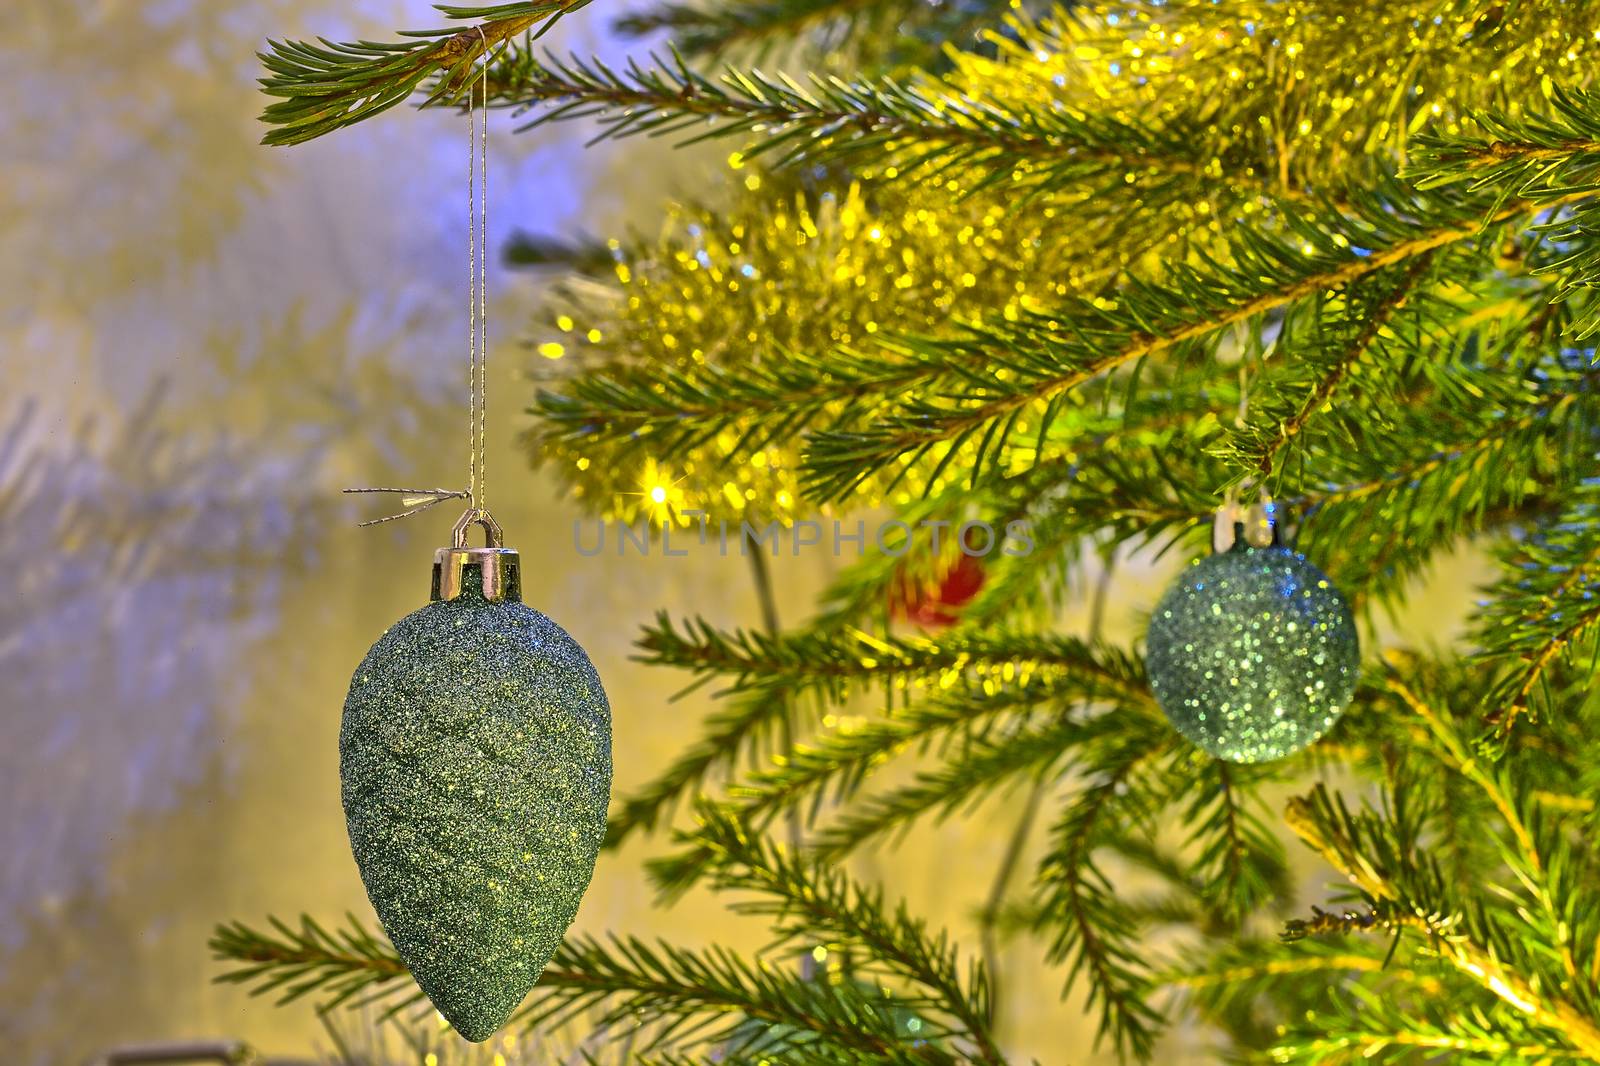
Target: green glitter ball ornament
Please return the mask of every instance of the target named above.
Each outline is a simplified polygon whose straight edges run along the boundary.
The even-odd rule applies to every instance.
[[[1145,660],[1152,690],[1166,715],[1183,735],[1214,756],[1231,762],[1254,763],[1279,758],[1312,744],[1332,727],[1352,698],[1359,666],[1358,636],[1347,602],[1324,574],[1301,555],[1275,543],[1258,547],[1246,543],[1240,526],[1231,548],[1195,562],[1165,593],[1151,618]]]
[[[435,555],[433,601],[397,622],[373,645],[353,677],[343,714],[340,744],[342,798],[351,844],[368,895],[386,932],[422,990],[461,1036],[485,1041],[501,1027],[539,978],[576,914],[604,838],[611,783],[611,715],[601,683],[584,650],[554,622],[521,602],[517,554],[499,546],[499,530],[485,512],[470,511],[457,526],[455,546]],[[465,531],[475,522],[489,532],[489,548],[465,548]]]

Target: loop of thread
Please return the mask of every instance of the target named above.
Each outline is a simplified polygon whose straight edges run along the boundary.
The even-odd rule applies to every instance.
[[[395,514],[359,522],[358,527],[366,527],[398,520],[417,514],[449,499],[470,499],[470,493],[463,490],[395,488],[391,487],[365,487],[361,488],[347,488],[341,491],[346,494],[396,494],[401,496],[401,505],[407,509]]]

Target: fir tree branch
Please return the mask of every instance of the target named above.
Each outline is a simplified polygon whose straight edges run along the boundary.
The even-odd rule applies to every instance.
[[[734,5],[701,5],[667,1],[651,10],[617,19],[613,25],[623,34],[641,38],[663,30],[670,31],[675,48],[690,56],[716,55],[737,46],[746,46],[802,37],[825,25],[851,22],[876,6],[885,9],[891,15],[904,13],[898,3],[881,0],[760,0]]]
[[[1049,959],[1069,964],[1067,987],[1070,991],[1080,976],[1086,979],[1088,1003],[1099,1010],[1098,1040],[1110,1037],[1119,1051],[1141,1059],[1149,1056],[1160,1015],[1147,998],[1153,982],[1130,913],[1092,857],[1101,844],[1125,831],[1130,808],[1136,814],[1145,792],[1132,783],[1145,765],[1169,751],[1170,737],[1129,732],[1098,754],[1087,777],[1088,785],[1063,811],[1052,830],[1052,844],[1040,867],[1039,878],[1043,903],[1037,920],[1040,928],[1052,931]]]
[[[1042,679],[989,691],[980,686],[914,704],[856,728],[825,734],[812,742],[798,744],[728,788],[741,820],[750,825],[768,825],[773,816],[808,805],[813,817],[829,793],[839,802],[851,797],[869,777],[899,753],[920,744],[944,751],[954,746],[958,752],[984,739],[997,729],[996,721],[1016,717],[1018,730],[1040,714],[1054,709],[1058,699],[1071,697],[1070,682],[1064,679]],[[707,872],[708,854],[701,848],[691,847],[652,863],[652,879],[669,898],[685,892]],[[641,795],[654,795],[654,787]]]
[[[1514,838],[1518,852],[1533,878],[1542,881],[1545,875],[1544,863],[1529,827],[1524,821],[1510,784],[1502,775],[1491,772],[1490,768],[1471,751],[1467,743],[1442,711],[1421,698],[1392,671],[1415,661],[1408,657],[1392,652],[1387,659],[1392,669],[1386,685],[1409,710],[1422,720],[1437,743],[1439,752],[1451,767],[1473,784],[1487,797]]]
[[[731,767],[743,753],[777,729],[791,694],[775,687],[750,690],[708,719],[706,735],[677,757],[666,770],[624,800],[609,816],[605,847],[613,850],[638,831],[652,829],[670,813],[679,801],[719,768]]]
[[[1517,943],[1494,931],[1495,918],[1484,912],[1464,913],[1451,903],[1442,873],[1416,844],[1415,830],[1402,810],[1391,822],[1371,815],[1354,816],[1319,785],[1309,796],[1292,800],[1285,816],[1290,828],[1358,888],[1372,909],[1366,927],[1395,931],[1409,927],[1427,935],[1430,947],[1457,970],[1513,1008],[1562,1035],[1578,1052],[1600,1062],[1600,1027],[1591,1015],[1555,993],[1553,986],[1538,986],[1512,968],[1506,952]],[[1285,934],[1290,939],[1327,931],[1325,923],[1290,923]],[[1533,965],[1528,948],[1518,948],[1515,958]],[[1352,927],[1348,921],[1334,925],[1340,932]]]
[[[994,464],[1023,414],[1038,404],[1054,404],[1066,393],[1122,366],[1211,337],[1226,328],[1322,292],[1348,285],[1380,270],[1483,235],[1486,229],[1537,212],[1545,205],[1514,199],[1479,221],[1465,222],[1480,213],[1479,206],[1437,205],[1427,223],[1397,226],[1393,215],[1383,221],[1384,232],[1345,236],[1338,231],[1349,226],[1329,218],[1326,231],[1305,230],[1306,247],[1291,250],[1284,244],[1256,233],[1241,238],[1233,250],[1235,265],[1204,272],[1176,266],[1158,289],[1147,285],[1120,293],[1118,306],[1108,311],[1084,300],[1017,325],[987,324],[959,346],[941,341],[942,348],[989,350],[995,369],[972,377],[965,394],[948,393],[937,401],[912,401],[865,429],[825,431],[812,436],[806,458],[807,489],[820,500],[840,500],[877,471],[899,460],[904,470],[939,446],[945,463],[966,443],[975,443],[974,470]],[[1349,251],[1362,240],[1366,255]],[[1048,406],[1041,417],[1050,420],[1053,408]]]
[[[1507,1063],[1572,1063],[1590,1060],[1566,1048],[1548,1042],[1545,1034],[1531,1030],[1503,1010],[1491,1012],[1449,1012],[1436,1002],[1400,1003],[1357,986],[1332,998],[1341,1009],[1308,1011],[1306,1017],[1275,1043],[1270,1052],[1274,1062],[1316,1064],[1341,1061],[1435,1061],[1444,1053],[1452,1063],[1477,1063],[1495,1066]]]
[[[1157,977],[1161,984],[1181,991],[1202,1019],[1225,1030],[1238,1050],[1278,1047],[1285,1036],[1280,1020],[1303,1018],[1306,1010],[1323,1009],[1339,1000],[1341,990],[1354,982],[1378,990],[1391,1001],[1407,1003],[1425,997],[1436,1000],[1447,994],[1433,967],[1414,968],[1385,957],[1382,943],[1330,943],[1308,938],[1288,947],[1278,940],[1230,937],[1185,953],[1201,957]]]
[[[890,913],[879,890],[868,891],[855,884],[838,865],[800,857],[752,833],[746,824],[715,805],[701,804],[698,827],[678,838],[704,852],[712,866],[711,882],[713,889],[753,891],[770,898],[736,905],[737,910],[774,919],[782,942],[824,939],[845,948],[864,947],[871,965],[883,965],[929,990],[937,1007],[953,1016],[972,1043],[977,1061],[994,1065],[1005,1062],[992,1037],[987,978],[981,965],[974,962],[968,981],[962,982],[957,948],[943,935],[931,939],[923,922],[913,919],[903,903]]]
[[[730,70],[715,81],[691,69],[681,56],[615,71],[599,60],[561,59],[519,47],[497,62],[490,74],[491,99],[510,106],[549,105],[523,130],[554,121],[594,117],[602,128],[596,139],[694,130],[688,142],[742,133],[748,141],[747,158],[770,153],[782,164],[864,157],[901,174],[939,175],[952,166],[979,168],[1006,180],[1055,187],[1113,173],[1120,178],[1130,167],[1163,177],[1203,177],[1209,155],[1201,151],[1203,125],[1174,122],[1158,130],[1111,117],[1072,110],[990,102],[967,95],[931,76],[905,86],[889,78],[848,80],[814,74],[807,84],[757,71]]]
[[[1494,319],[1518,347],[1485,362],[1485,355],[1508,343],[1495,332],[1470,332],[1447,343],[1459,353],[1417,345],[1434,323],[1482,314],[1473,303],[1455,310],[1422,305],[1385,345],[1385,365],[1363,368],[1360,407],[1319,416],[1317,433],[1301,444],[1316,461],[1291,464],[1274,494],[1288,513],[1301,519],[1300,543],[1358,600],[1419,568],[1435,551],[1465,536],[1545,516],[1596,447],[1591,427],[1599,416],[1592,369],[1577,357],[1553,357],[1541,341],[1524,338],[1523,320],[1497,311]],[[1006,479],[986,479],[980,487],[994,498],[1027,501],[1035,551],[1025,558],[1001,561],[965,617],[1004,617],[1032,587],[1057,587],[1074,549],[1088,535],[1120,543],[1167,545],[1207,523],[1235,454],[1253,454],[1254,436],[1241,430],[1237,446],[1197,448],[1181,420],[1147,435],[1139,429],[1062,441],[1072,450]],[[1280,391],[1298,404],[1299,362],[1257,382],[1252,410],[1270,420]],[[1237,394],[1206,386],[1207,405],[1232,410]],[[1297,355],[1313,344],[1294,328],[1283,342]],[[1140,391],[1141,401],[1181,403],[1164,392]],[[1435,297],[1419,293],[1416,305],[1434,304]],[[1403,358],[1409,369],[1387,364]]]
[[[1164,983],[1192,989],[1204,989],[1212,986],[1269,981],[1302,974],[1328,971],[1377,973],[1386,971],[1383,959],[1361,954],[1339,953],[1335,954],[1271,958],[1257,962],[1213,969],[1177,971],[1160,979]],[[1402,972],[1398,976],[1406,977],[1415,976]]]
[[[845,982],[838,985],[791,976],[769,965],[753,963],[721,947],[697,953],[663,943],[651,945],[637,938],[610,937],[609,943],[581,935],[564,942],[552,964],[563,967],[555,981],[548,981],[549,969],[516,1019],[527,1027],[554,1028],[583,1011],[598,1009],[597,1027],[661,1023],[663,1027],[645,1049],[673,1043],[707,1046],[730,1038],[743,1018],[799,1030],[788,1042],[801,1047],[811,1044],[834,1054],[853,1053],[850,1060],[943,1064],[959,1061],[947,1051],[930,1042],[908,1039],[900,1032],[890,1003],[918,1006],[916,999],[886,1001]]]
[[[1551,85],[1547,98],[1549,113],[1479,112],[1472,117],[1478,132],[1424,138],[1411,170],[1417,180],[1431,188],[1456,183],[1477,191],[1493,191],[1505,198],[1515,197],[1552,207],[1552,213],[1536,229],[1557,253],[1541,270],[1559,280],[1558,301],[1600,286],[1600,213],[1592,199],[1558,211],[1572,201],[1574,192],[1591,192],[1600,186],[1600,100],[1591,90]],[[1600,309],[1591,306],[1577,315],[1574,332],[1580,339],[1600,330]]]
[[[387,942],[365,929],[350,915],[346,927],[332,933],[308,915],[303,915],[298,928],[292,928],[275,917],[268,920],[276,934],[260,933],[237,921],[216,927],[208,945],[215,957],[236,965],[215,979],[219,982],[251,985],[253,996],[280,991],[279,1005],[316,993],[323,1011],[347,1003],[362,994],[361,1004],[392,994],[400,994],[397,1010],[421,999],[421,992],[410,981],[410,973]]]
[[[1370,301],[1360,300],[1352,293],[1352,322],[1359,323],[1356,333],[1341,349],[1333,360],[1318,367],[1320,376],[1293,411],[1283,418],[1268,418],[1266,437],[1253,445],[1253,469],[1269,477],[1278,467],[1282,454],[1294,439],[1299,436],[1316,414],[1330,404],[1335,393],[1348,379],[1354,365],[1367,353],[1391,319],[1405,303],[1409,293],[1427,269],[1432,256],[1426,254],[1416,257],[1392,284]]]
[[[1585,177],[1581,170],[1600,164],[1600,105],[1593,92],[1584,88],[1552,84],[1547,99],[1550,112],[1518,115],[1502,111],[1478,111],[1466,125],[1474,132],[1418,136],[1406,170],[1410,177],[1427,188],[1466,181],[1478,188],[1497,188],[1519,196],[1537,196]]]
[[[268,52],[258,54],[269,75],[261,80],[263,93],[283,99],[266,107],[260,119],[273,127],[262,137],[265,145],[287,145],[305,142],[389,109],[414,93],[430,76],[439,75],[438,85],[430,91],[429,102],[454,99],[468,84],[466,76],[474,63],[539,23],[549,25],[561,15],[584,6],[591,0],[537,0],[486,6],[433,5],[449,19],[482,20],[478,26],[466,30],[442,29],[401,33],[410,40],[395,43],[270,41]]]
[[[1495,774],[1471,749],[1446,715],[1423,699],[1391,672],[1387,685],[1406,707],[1425,722],[1436,743],[1436,749],[1454,769],[1479,789],[1491,803],[1515,841],[1516,867],[1524,884],[1543,913],[1547,930],[1555,936],[1554,948],[1560,958],[1566,981],[1575,982],[1578,978],[1578,968],[1570,940],[1569,925],[1539,841],[1540,829],[1530,820],[1538,815],[1536,806],[1525,816],[1523,799],[1516,792],[1507,769]],[[1390,664],[1404,664],[1405,658],[1392,654]]]
[[[1396,933],[1409,928],[1425,936],[1431,949],[1458,971],[1536,1024],[1563,1035],[1578,1055],[1563,1051],[1567,1058],[1581,1056],[1585,1061],[1600,1062],[1600,1030],[1593,1018],[1556,996],[1544,994],[1520,975],[1510,970],[1495,953],[1459,934],[1449,916],[1418,913],[1415,907],[1399,901],[1392,905],[1381,904],[1365,915],[1343,915],[1339,921],[1289,922],[1285,939],[1373,929]],[[1394,888],[1367,870],[1347,868],[1331,856],[1343,854],[1340,842],[1319,841],[1314,833],[1301,836],[1360,886],[1367,895],[1400,896]],[[1456,1016],[1452,1021],[1458,1025],[1465,1019]],[[1319,911],[1320,918],[1332,917]]]
[[[838,860],[874,837],[905,830],[913,820],[932,814],[946,816],[958,809],[971,806],[992,791],[1014,785],[1021,774],[1044,780],[1059,773],[1061,763],[1077,748],[1111,731],[1122,732],[1122,717],[1102,715],[1085,723],[1064,715],[1048,725],[981,737],[935,768],[919,772],[910,784],[854,803],[848,813],[819,833],[814,845],[825,855]]]
[[[1299,543],[1359,599],[1371,589],[1391,589],[1395,577],[1416,571],[1419,562],[1464,536],[1546,514],[1593,445],[1591,428],[1596,404],[1585,372],[1574,374],[1543,360],[1482,365],[1434,356],[1417,363],[1431,377],[1436,394],[1386,400],[1381,389],[1377,404],[1391,414],[1336,412],[1326,417],[1337,430],[1328,446],[1319,447],[1315,466],[1287,471],[1280,500],[1303,520]]]
[[[982,733],[996,716],[1069,700],[1152,706],[1138,663],[1110,648],[1093,648],[1072,638],[980,633],[937,642],[907,638],[877,638],[858,630],[802,632],[776,639],[745,631],[725,633],[697,620],[680,633],[663,614],[640,641],[654,662],[670,663],[733,678],[734,705],[712,718],[710,732],[660,776],[625,801],[610,821],[608,846],[614,846],[637,830],[655,825],[663,813],[720,766],[732,766],[776,714],[775,686],[792,697],[813,689],[839,700],[853,687],[896,678],[925,678],[944,689],[943,694],[848,731],[831,733],[783,753],[782,762],[765,766],[740,783],[734,793],[748,819],[791,808],[833,783],[842,799],[897,751],[964,731]],[[1015,673],[1006,684],[988,691],[985,679],[1009,669]],[[970,670],[976,680],[961,680]]]
[[[815,1040],[847,1061],[952,1064],[958,1060],[936,1046],[902,1037],[886,1001],[866,997],[853,986],[804,981],[749,962],[721,948],[698,953],[663,944],[651,945],[636,938],[611,938],[609,943],[578,935],[563,944],[514,1020],[524,1026],[554,1028],[587,1009],[599,1012],[595,1027],[659,1025],[644,1051],[676,1044],[713,1044],[728,1037],[744,1017],[797,1030],[791,1042],[803,1045]],[[405,994],[409,1001],[421,998],[394,949],[352,919],[336,938],[305,916],[298,931],[272,918],[277,935],[260,933],[238,922],[218,929],[210,944],[217,958],[240,965],[217,980],[253,986],[254,993],[270,992],[290,982],[289,998],[321,992],[320,1009],[351,1005],[352,989]]]
[[[861,682],[898,678],[952,679],[966,670],[988,675],[1002,670],[1022,681],[1040,670],[1068,670],[1081,679],[1091,678],[1124,697],[1143,696],[1143,681],[1136,667],[1104,645],[1096,646],[1072,637],[1030,633],[986,632],[957,632],[937,640],[926,637],[877,636],[851,626],[838,631],[808,630],[775,637],[751,630],[722,631],[699,618],[686,622],[681,632],[663,611],[637,642],[642,663],[688,668],[698,674],[712,674],[732,679],[734,691],[765,686],[779,678],[799,684],[823,686],[833,695],[837,679]]]
[[[1485,700],[1490,720],[1504,737],[1522,716],[1528,715],[1543,692],[1551,671],[1563,661],[1587,659],[1591,675],[1600,649],[1600,523],[1600,486],[1587,479],[1574,488],[1554,519],[1531,528],[1522,541],[1503,553],[1504,576],[1493,588],[1476,626],[1482,657],[1512,664],[1504,680],[1493,688]]]
[[[1200,846],[1191,866],[1206,889],[1206,902],[1228,920],[1239,922],[1261,904],[1278,896],[1286,887],[1287,872],[1282,846],[1248,805],[1253,799],[1237,779],[1247,770],[1219,760],[1207,759],[1198,774],[1185,767],[1181,774],[1189,783],[1190,803],[1185,813],[1185,823],[1194,826],[1189,843]]]
[[[1063,713],[1058,709],[1070,702],[1094,698],[1069,673],[1058,678],[1039,678],[988,691],[985,685],[947,692],[849,730],[827,734],[786,754],[781,764],[761,769],[742,780],[730,790],[747,820],[823,798],[825,791],[838,801],[852,797],[869,777],[899,752],[931,747],[943,754],[954,746],[960,757],[972,743],[983,743],[994,734],[1005,735],[998,719],[1015,716],[1017,729],[1038,717]],[[1063,738],[1072,731],[1062,723]],[[1147,694],[1142,704],[1151,707]]]
[[[845,418],[863,401],[916,386],[943,372],[942,367],[914,357],[885,359],[881,353],[829,352],[826,360],[799,352],[779,351],[776,358],[725,368],[713,362],[687,371],[669,365],[616,369],[605,375],[587,375],[565,381],[563,393],[540,389],[532,411],[562,439],[575,443],[596,438],[648,438],[656,449],[668,453],[687,451],[732,428],[740,432],[733,454],[746,454],[802,432],[826,414]]]

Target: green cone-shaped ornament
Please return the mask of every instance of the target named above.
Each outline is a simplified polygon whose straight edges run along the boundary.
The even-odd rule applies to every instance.
[[[366,890],[386,932],[423,991],[459,1034],[472,1041],[484,1041],[500,1028],[539,978],[577,912],[604,837],[611,778],[611,713],[599,679],[584,650],[554,622],[521,602],[518,554],[502,547],[498,527],[484,510],[470,510],[457,525],[454,545],[435,554],[432,602],[397,622],[375,643],[355,673],[344,708],[340,744],[342,797],[351,844]],[[474,523],[487,530],[488,548],[466,548],[466,533]]]

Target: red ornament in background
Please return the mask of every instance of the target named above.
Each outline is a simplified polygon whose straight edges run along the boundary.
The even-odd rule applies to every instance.
[[[890,609],[892,617],[930,628],[943,628],[954,624],[959,618],[960,608],[973,599],[983,586],[986,574],[981,557],[960,553],[951,560],[938,560],[942,572],[936,577],[929,578],[903,571],[890,590]]]

